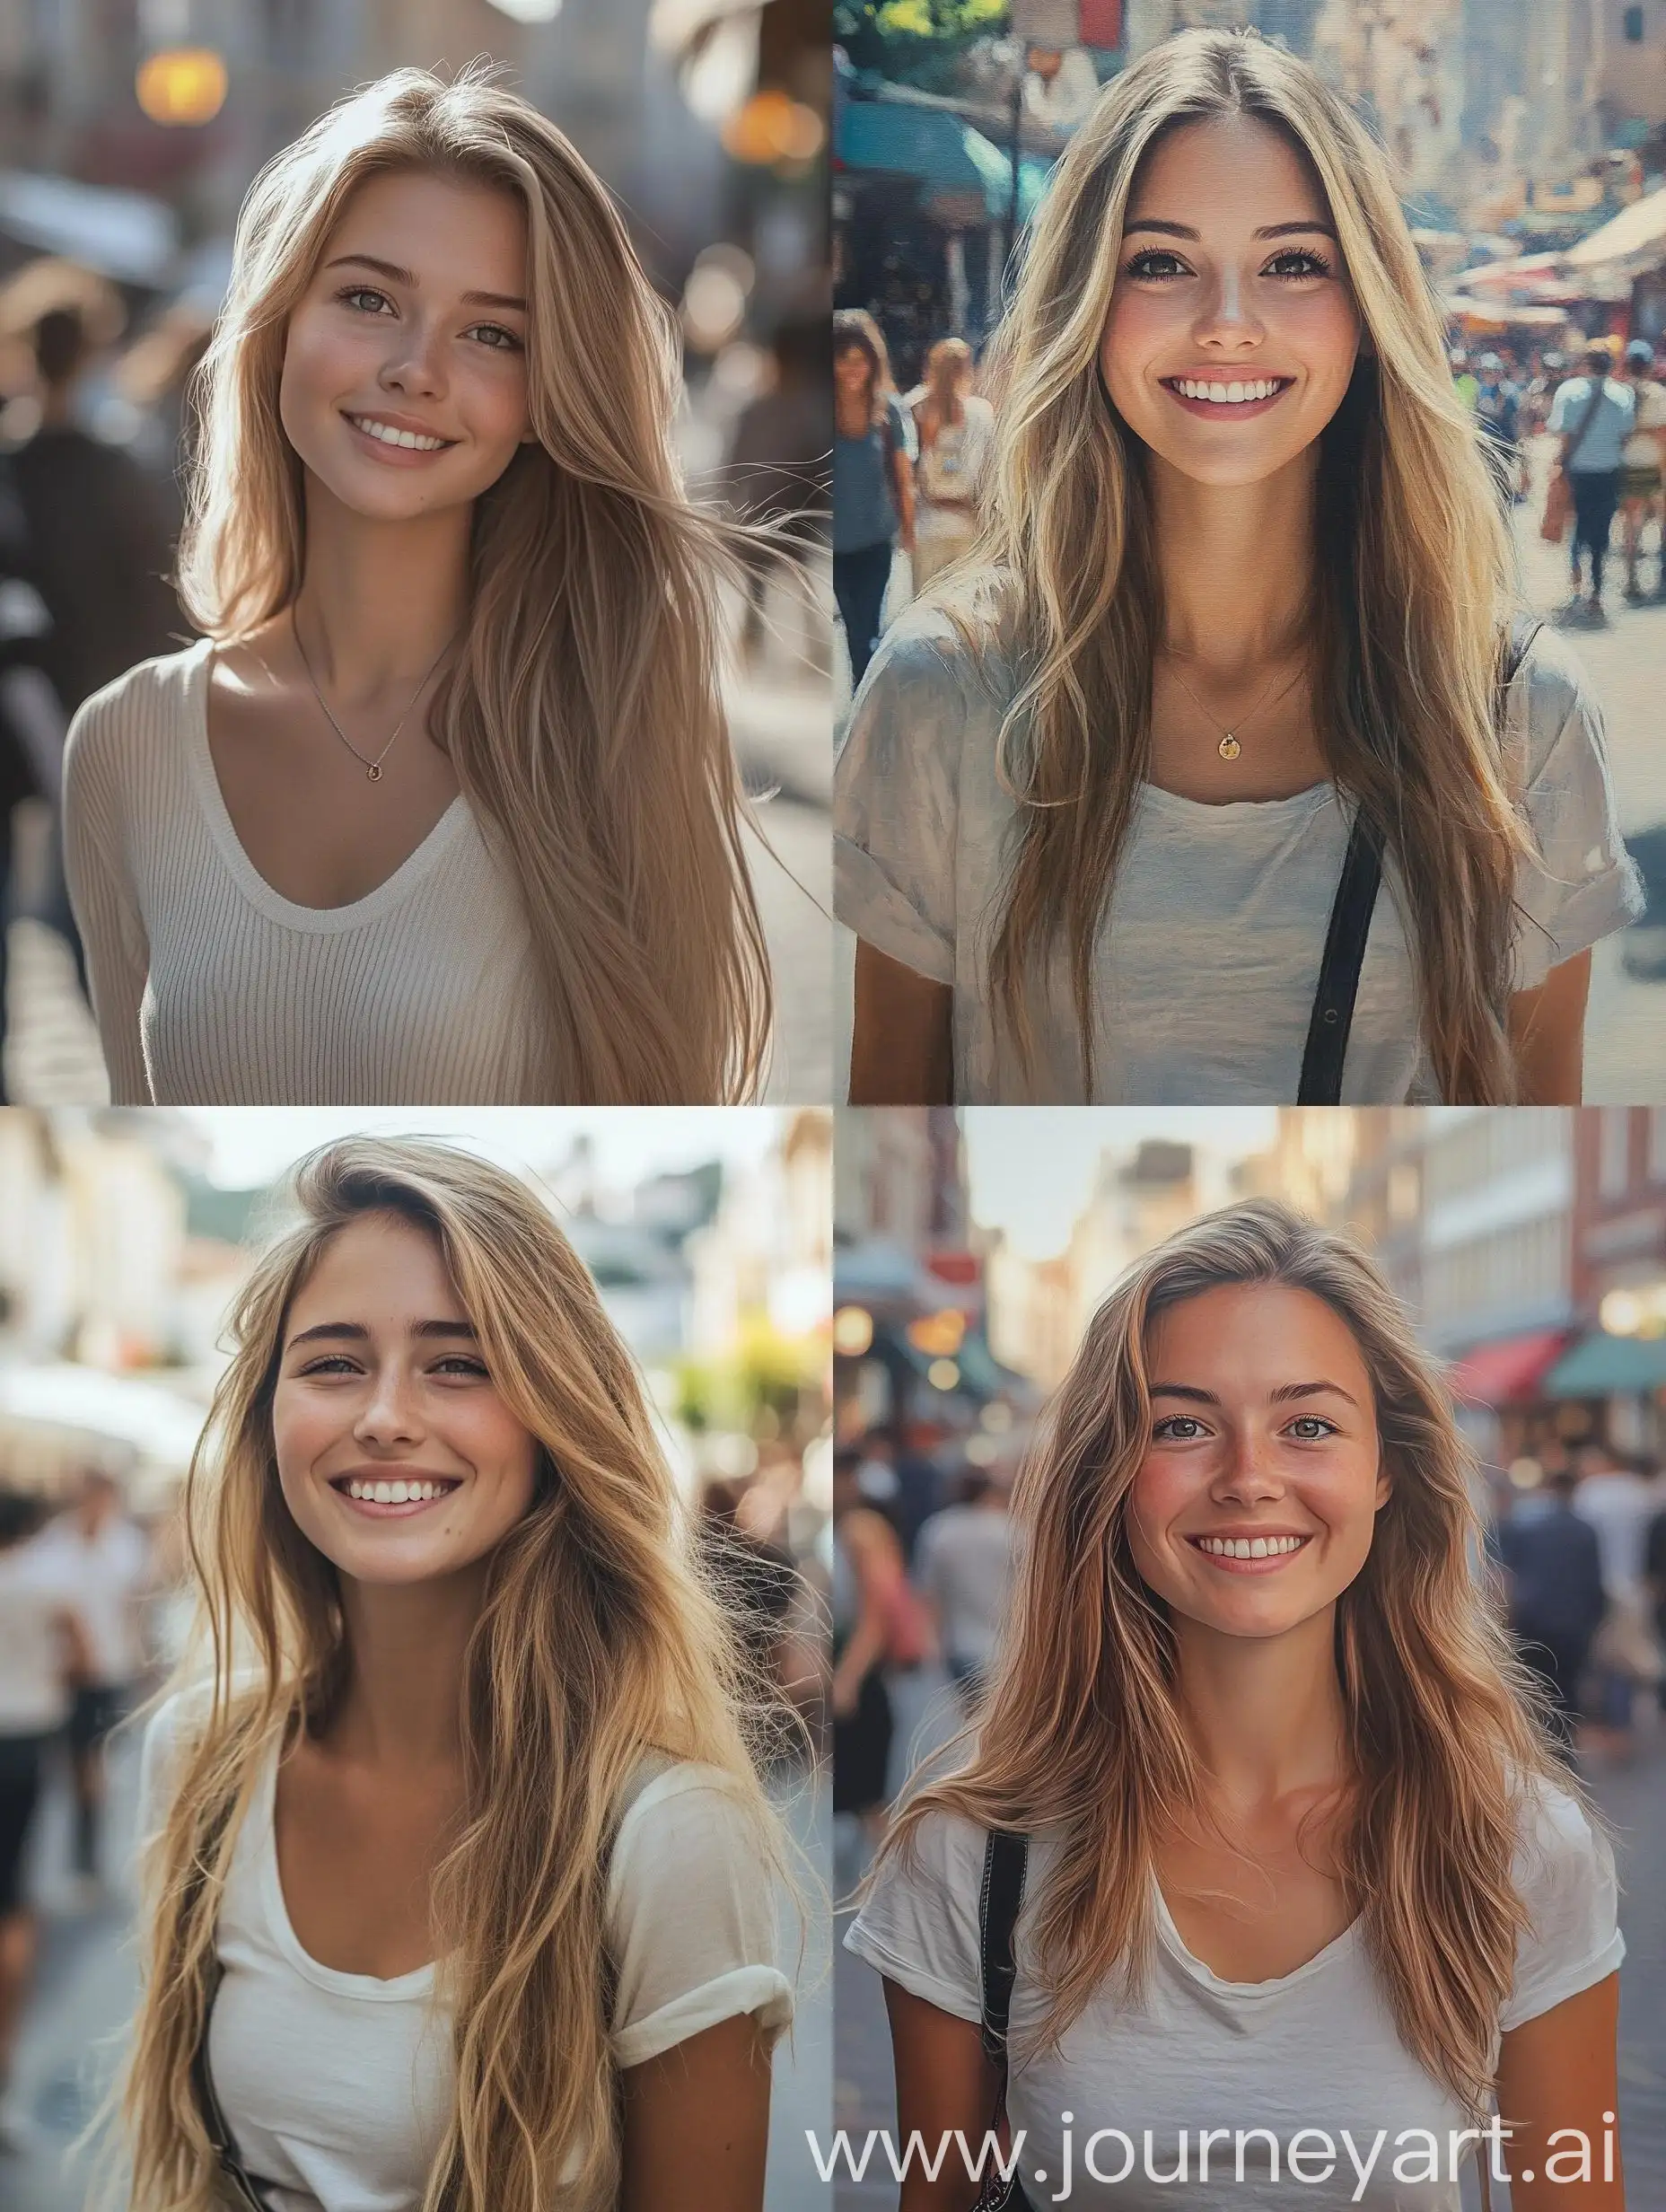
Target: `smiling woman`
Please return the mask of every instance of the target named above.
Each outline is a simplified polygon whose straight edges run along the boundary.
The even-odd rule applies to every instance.
[[[234,1350],[189,1479],[186,1507],[210,1650],[191,1655],[146,1731],[141,1780],[146,1977],[124,2085],[129,2212],[206,2212],[227,2199],[278,2212],[375,2205],[419,2212],[760,2212],[774,2038],[793,2014],[793,1988],[776,1962],[775,1883],[791,1851],[748,1747],[772,1708],[724,1603],[680,1534],[674,1492],[635,1365],[547,1206],[509,1174],[439,1144],[359,1138],[313,1154],[296,1173],[301,1221],[257,1266],[233,1315]]]
[[[1640,882],[1618,838],[1600,713],[1576,663],[1546,635],[1514,629],[1513,550],[1476,430],[1451,391],[1440,306],[1419,261],[1386,157],[1352,108],[1304,62],[1251,34],[1195,31],[1162,42],[1108,85],[1057,165],[995,347],[995,450],[981,531],[958,563],[885,637],[856,698],[836,774],[836,908],[857,936],[853,1103],[1577,1102],[1590,947],[1641,911]]]
[[[884,1978],[896,2061],[899,2139],[980,2141],[1002,2098],[1023,2155],[1015,2186],[980,2190],[954,2157],[904,2183],[899,2212],[1066,2201],[1106,2212],[1285,2212],[1323,2180],[1369,2212],[1460,2212],[1461,2176],[1498,2109],[1483,2172],[1508,2144],[1514,2212],[1624,2212],[1614,2118],[1619,1933],[1609,1845],[1553,1749],[1543,1707],[1471,1571],[1473,1470],[1447,1394],[1388,1286],[1359,1248],[1273,1201],[1249,1201],[1197,1221],[1134,1263],[1091,1322],[1014,1488],[1018,1581],[975,1726],[901,1805],[846,1941]],[[1545,2150],[1557,2130],[1580,2131],[1589,2149],[1584,2187],[1569,2197]],[[1027,2198],[1030,2172],[1065,2192]]]
[[[86,703],[71,731],[65,796],[68,867],[114,1098],[119,1102],[723,1102],[752,1095],[762,1078],[772,1003],[768,964],[741,840],[745,811],[718,689],[718,590],[750,537],[687,498],[672,441],[680,387],[678,336],[601,182],[544,116],[475,70],[452,82],[405,69],[329,111],[255,180],[239,221],[230,294],[204,366],[181,590],[206,642],[135,669]]]

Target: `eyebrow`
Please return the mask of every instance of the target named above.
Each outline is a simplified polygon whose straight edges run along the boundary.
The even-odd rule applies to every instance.
[[[340,1321],[318,1324],[290,1338],[286,1349],[320,1340],[369,1342],[372,1332],[362,1324]],[[409,1333],[417,1339],[477,1340],[477,1331],[468,1321],[434,1319],[413,1322]]]
[[[1269,1393],[1269,1402],[1276,1404],[1302,1400],[1321,1394],[1334,1394],[1358,1409],[1358,1401],[1340,1386],[1328,1381],[1318,1381],[1279,1385]],[[1193,1386],[1167,1383],[1151,1385],[1149,1395],[1153,1399],[1163,1397],[1216,1407],[1222,1402],[1213,1392]]]
[[[366,254],[354,253],[336,258],[325,265],[327,268],[355,265],[375,270],[390,281],[412,289],[418,288],[419,281],[414,273],[397,265]],[[462,303],[469,305],[481,305],[525,312],[527,303],[523,298],[470,290],[461,295]]]
[[[1306,233],[1320,233],[1338,243],[1337,232],[1329,223],[1322,220],[1303,220],[1263,226],[1251,234],[1258,241]],[[1143,218],[1125,221],[1124,233],[1136,231],[1154,232],[1193,241],[1200,241],[1201,233],[1190,226],[1161,218]]]

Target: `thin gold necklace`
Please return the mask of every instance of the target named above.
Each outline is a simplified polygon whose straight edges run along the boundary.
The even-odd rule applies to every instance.
[[[1231,760],[1239,757],[1241,748],[1234,728],[1220,724],[1203,705],[1171,662],[1171,671],[1176,680],[1205,717],[1223,732],[1217,749],[1222,759]],[[1266,706],[1272,688],[1269,683],[1267,689],[1244,716],[1239,718],[1236,727],[1241,727]],[[1293,689],[1304,672],[1300,668],[1277,694],[1279,699]]]
[[[362,753],[348,738],[329,707],[314,675],[299,634],[298,620],[292,602],[292,629],[302,664],[323,713],[344,746],[366,770],[367,780],[373,782],[382,779],[382,763],[397,740],[414,705],[453,642],[448,639],[420,680],[381,751],[373,760]]]

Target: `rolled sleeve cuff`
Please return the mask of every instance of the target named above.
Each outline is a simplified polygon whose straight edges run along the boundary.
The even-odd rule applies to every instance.
[[[921,916],[870,854],[846,838],[834,836],[834,906],[838,919],[875,949],[934,981],[951,986],[954,979],[954,949],[951,942]]]
[[[1536,899],[1524,902],[1524,914],[1518,918],[1514,989],[1523,990],[1540,987],[1552,969],[1593,946],[1602,938],[1639,920],[1645,911],[1646,900],[1641,877],[1635,863],[1626,856],[1575,888],[1554,887],[1564,893],[1559,904]]]
[[[976,2023],[981,2020],[981,2001],[960,1988],[940,1979],[913,1962],[896,1956],[858,1919],[853,1922],[843,1938],[844,1947],[870,1964],[882,1976],[954,2017]]]
[[[612,2040],[615,2062],[621,2070],[642,2064],[711,2027],[741,2014],[756,2014],[760,2030],[772,2035],[789,2023],[794,2011],[792,1985],[778,1969],[753,1963],[732,1970],[698,1988],[687,1992],[616,2034]]]
[[[1556,2006],[1602,1981],[1618,1971],[1627,1953],[1623,1935],[1617,1929],[1602,1949],[1583,1961],[1567,1967],[1544,1982],[1510,1998],[1498,2015],[1501,2032],[1507,2032],[1553,2010]]]

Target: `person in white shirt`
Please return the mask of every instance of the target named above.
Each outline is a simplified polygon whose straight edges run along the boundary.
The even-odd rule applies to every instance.
[[[142,1635],[142,1603],[152,1582],[149,1539],[123,1509],[121,1489],[107,1470],[92,1467],[83,1474],[80,1496],[71,1511],[59,1516],[41,1536],[40,1544],[66,1577],[88,1637],[91,1659],[85,1674],[76,1681],[68,1727],[76,1805],[74,1858],[75,1877],[86,1892],[99,1886],[101,1833],[106,1792],[105,1742],[120,1720],[146,1662]]]
[[[1093,2212],[1288,2212],[1300,2200],[1391,2212],[1460,2212],[1461,2173],[1498,2108],[1485,2155],[1516,2212],[1624,2212],[1616,2112],[1618,1936],[1613,1854],[1559,1762],[1537,1697],[1471,1569],[1473,1468],[1443,1382],[1384,1279],[1359,1247],[1271,1199],[1207,1215],[1135,1261],[1094,1316],[1020,1475],[1013,1507],[1023,1538],[1011,1615],[973,1730],[897,1812],[845,1942],[884,1977],[896,2057],[900,2136],[981,2141],[1003,2092],[1018,2155],[1016,2206],[1067,2201]],[[966,2212],[978,2190],[952,2151],[935,2182],[909,2177],[899,2212]],[[1552,2139],[1583,2130],[1592,2162],[1577,2192]],[[1002,1955],[1015,1964],[1005,2044],[997,2038]],[[995,1909],[1014,1868],[1022,1889],[1016,1917]]]
[[[789,1848],[759,1784],[741,1708],[741,1644],[680,1536],[676,1495],[637,1370],[547,1205],[517,1178],[443,1144],[364,1137],[326,1147],[296,1172],[298,1225],[258,1264],[234,1311],[234,1349],[187,1488],[213,1658],[206,1683],[188,1666],[146,1733],[142,1774],[146,1885],[145,1978],[123,2092],[133,2212],[208,2198],[229,2184],[270,2212],[525,2212],[558,2203],[564,2212],[761,2212],[773,2040],[793,2013],[793,1987],[776,1960],[776,1883]]]
[[[1652,520],[1656,527],[1657,571],[1654,598],[1666,600],[1666,507],[1662,504],[1662,486],[1666,479],[1666,385],[1657,378],[1653,347],[1646,339],[1635,338],[1625,347],[1624,373],[1634,394],[1635,411],[1632,432],[1623,447],[1619,488],[1621,528],[1627,575],[1625,596],[1628,603],[1641,603],[1646,596],[1639,581],[1638,564],[1644,530]]]
[[[762,1078],[772,1001],[768,961],[742,840],[748,813],[721,696],[720,582],[758,536],[688,497],[677,453],[680,338],[605,186],[551,121],[474,67],[452,78],[399,69],[329,110],[260,171],[239,215],[228,296],[203,364],[179,587],[201,643],[136,666],[81,706],[69,734],[64,794],[67,873],[115,1103],[716,1103],[752,1096]]]
[[[19,2129],[10,2092],[13,2058],[32,1972],[37,1937],[36,1921],[25,1888],[24,1861],[41,1792],[43,1754],[70,1716],[71,1681],[83,1672],[90,1661],[87,1639],[63,1571],[34,1537],[41,1517],[37,1501],[17,1491],[0,1488],[0,2152],[9,2147]]]
[[[964,1705],[974,1705],[998,1642],[1009,1593],[1013,1563],[1013,1532],[1010,1514],[1010,1470],[1002,1474],[968,1463],[959,1500],[927,1517],[916,1538],[913,1575],[930,1607],[944,1663]]]

